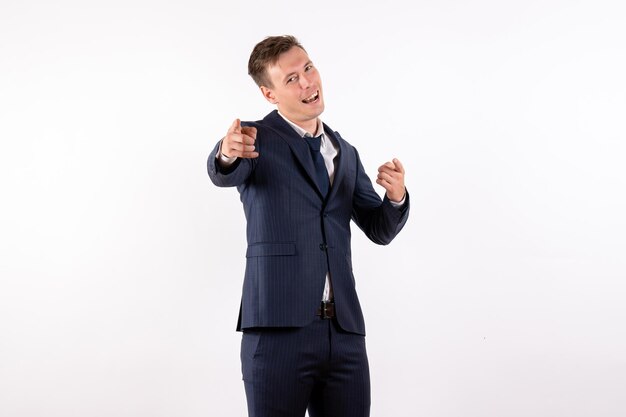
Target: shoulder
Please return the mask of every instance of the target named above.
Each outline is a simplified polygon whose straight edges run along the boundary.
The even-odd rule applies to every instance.
[[[264,136],[270,135],[278,133],[277,130],[282,120],[278,114],[276,110],[274,110],[267,115],[262,119],[254,121],[242,121],[241,124],[242,126],[255,127],[257,130],[257,134]]]
[[[279,123],[282,119],[276,110],[274,110],[266,115],[261,119],[254,121],[241,121],[242,125],[253,126],[257,127],[260,126],[265,126],[270,127],[275,125]]]

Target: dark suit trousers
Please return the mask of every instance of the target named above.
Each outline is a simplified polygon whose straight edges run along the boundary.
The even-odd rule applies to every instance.
[[[241,349],[242,370],[248,406],[249,417],[304,417],[308,407],[309,417],[368,417],[370,409],[370,378],[364,336],[348,333],[340,329],[335,320],[316,318],[312,324],[301,328],[264,328],[244,331]]]

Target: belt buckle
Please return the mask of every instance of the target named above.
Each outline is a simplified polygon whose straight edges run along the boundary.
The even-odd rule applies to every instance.
[[[328,314],[329,312],[328,310],[329,308],[332,304],[332,302],[330,302],[322,301],[320,311],[321,309],[321,318],[324,319],[329,319],[333,317],[333,316]]]

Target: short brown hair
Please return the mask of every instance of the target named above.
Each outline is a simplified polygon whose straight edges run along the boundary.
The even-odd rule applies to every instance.
[[[288,51],[294,46],[304,49],[297,39],[293,36],[289,35],[273,36],[267,37],[255,46],[250,56],[248,64],[248,73],[259,87],[264,86],[273,87],[271,81],[268,77],[267,68],[270,65],[274,65],[278,60],[280,55]]]

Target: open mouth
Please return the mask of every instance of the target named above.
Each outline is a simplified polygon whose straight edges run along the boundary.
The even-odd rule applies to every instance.
[[[315,93],[301,101],[304,103],[307,104],[313,103],[319,99],[319,91],[318,89]]]

